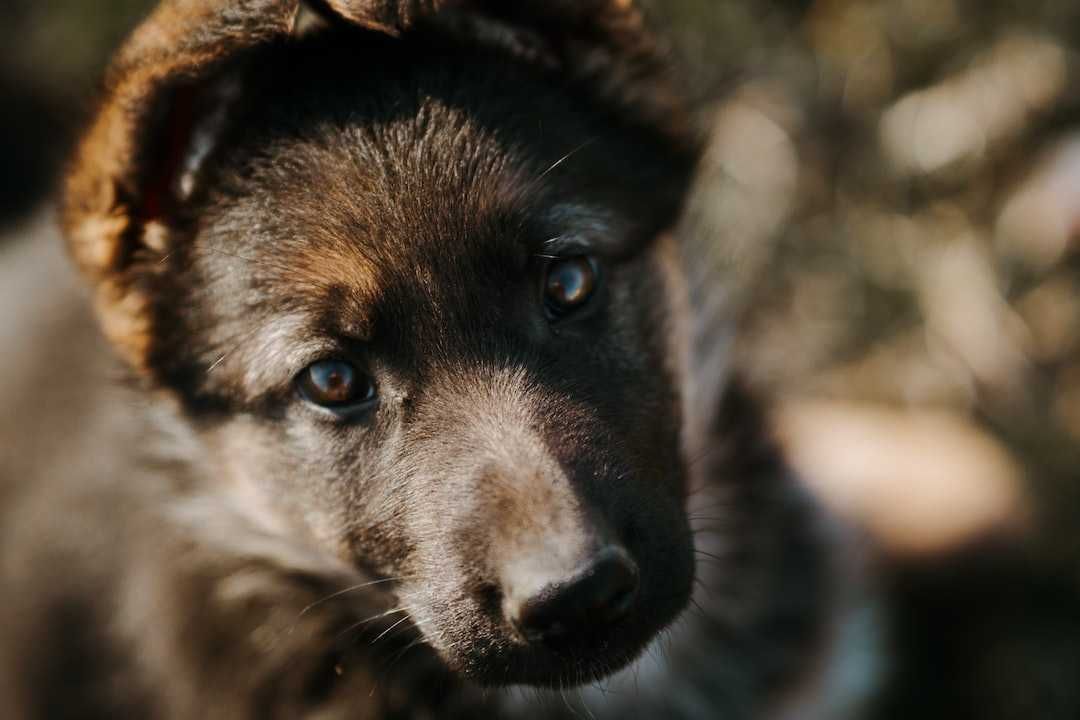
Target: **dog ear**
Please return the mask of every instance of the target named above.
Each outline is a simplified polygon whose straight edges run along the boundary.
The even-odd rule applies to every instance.
[[[119,50],[106,74],[104,96],[93,120],[76,149],[66,177],[60,219],[74,260],[95,287],[97,309],[107,336],[131,364],[143,368],[150,340],[148,297],[138,287],[156,261],[167,254],[172,214],[187,193],[223,122],[217,107],[230,89],[221,81],[225,70],[248,51],[292,35],[301,12],[301,0],[164,0]],[[419,15],[437,10],[440,0],[320,0],[312,3],[323,15],[389,34],[400,33]]]
[[[633,0],[482,0],[471,0],[467,4],[474,10],[509,26],[522,28],[538,37],[556,61],[561,74],[585,84],[593,95],[613,105],[627,119],[638,121],[664,133],[669,141],[685,150],[692,150],[693,142],[682,95],[671,74],[667,54],[647,25],[642,11]]]

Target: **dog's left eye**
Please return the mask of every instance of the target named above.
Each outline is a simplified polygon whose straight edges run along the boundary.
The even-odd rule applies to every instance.
[[[544,286],[544,300],[547,311],[555,319],[562,317],[585,305],[594,294],[599,283],[599,270],[595,260],[587,256],[576,256],[555,260],[548,265]]]
[[[332,359],[315,362],[303,370],[297,378],[296,385],[301,395],[310,402],[319,406],[338,411],[346,411],[366,406],[376,398],[376,391],[374,380],[358,370],[351,364],[343,360]]]

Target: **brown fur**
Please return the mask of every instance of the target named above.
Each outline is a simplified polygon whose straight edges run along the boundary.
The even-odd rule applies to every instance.
[[[69,249],[93,290],[105,334],[132,371],[130,388],[95,395],[82,430],[109,464],[50,462],[0,468],[14,489],[3,537],[5,582],[20,590],[0,652],[0,676],[17,678],[8,703],[24,716],[294,717],[470,715],[498,710],[517,717],[554,713],[540,700],[523,708],[477,688],[522,683],[559,688],[605,677],[628,665],[686,608],[695,574],[728,589],[697,598],[706,615],[689,625],[688,641],[636,703],[654,717],[689,717],[759,709],[798,672],[800,654],[815,642],[823,573],[811,510],[794,489],[751,404],[686,396],[692,363],[688,295],[671,233],[690,179],[695,151],[655,43],[636,9],[624,0],[406,3],[327,0],[310,6],[324,21],[301,33],[296,1],[167,0],[130,38],[110,70],[103,104],[73,159],[61,213]],[[639,584],[619,620],[585,623],[559,642],[537,641],[519,628],[514,614],[602,556],[626,558]],[[294,382],[306,366],[343,357],[376,380],[378,401],[358,416],[343,417],[307,401]],[[538,296],[549,262],[580,254],[603,268],[594,299],[574,316],[554,318]],[[704,500],[731,520],[706,534],[710,569],[696,569],[687,506]],[[686,446],[727,437],[739,452],[692,460]],[[49,693],[67,674],[79,689],[63,701]],[[683,705],[679,688],[703,695],[704,705]],[[82,377],[76,385],[101,389],[101,379]],[[619,717],[619,700],[601,710]]]

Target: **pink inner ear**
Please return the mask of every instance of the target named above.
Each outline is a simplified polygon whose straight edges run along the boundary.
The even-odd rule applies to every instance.
[[[167,117],[159,135],[160,157],[151,164],[152,170],[146,179],[139,214],[143,222],[161,219],[175,209],[178,175],[182,171],[185,158],[191,143],[196,121],[196,111],[198,92],[195,87],[182,85],[176,88],[170,101]]]

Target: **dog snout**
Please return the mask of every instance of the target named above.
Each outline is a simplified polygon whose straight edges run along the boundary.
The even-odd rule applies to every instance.
[[[600,633],[630,613],[636,600],[639,583],[638,567],[626,550],[619,546],[609,545],[599,551],[579,569],[564,578],[559,578],[523,592],[519,587],[509,597],[524,597],[519,601],[511,601],[506,609],[509,621],[525,639],[531,642],[556,642],[567,636]]]

